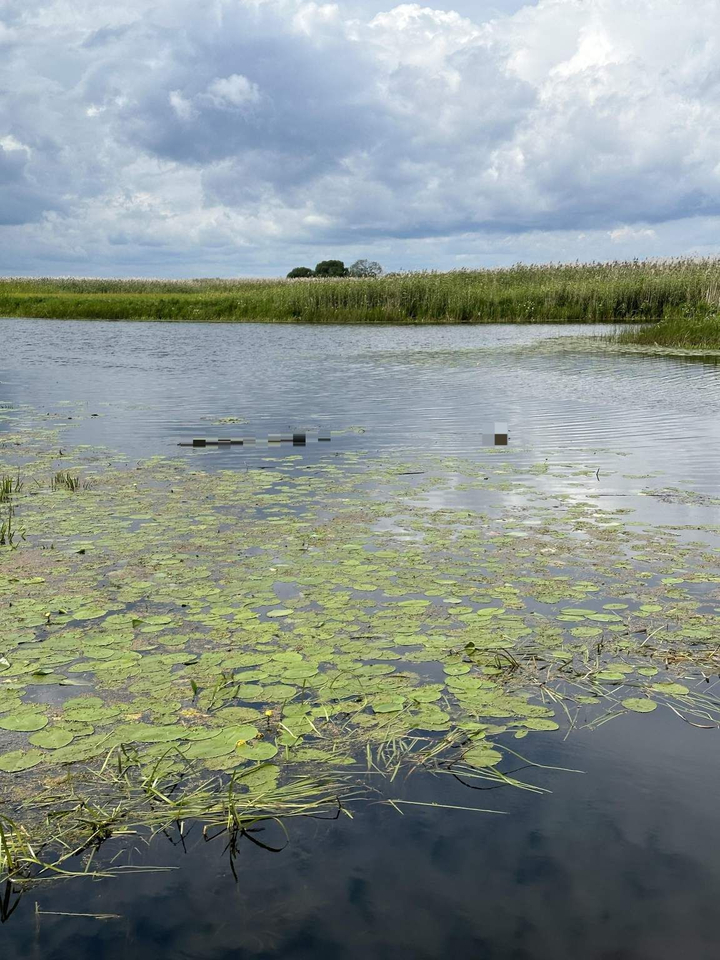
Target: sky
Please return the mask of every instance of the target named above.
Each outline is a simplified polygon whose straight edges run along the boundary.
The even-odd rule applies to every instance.
[[[326,258],[378,260],[387,270],[474,268],[540,262],[720,254],[720,0],[444,0],[429,6],[358,0],[335,3],[270,0],[0,0],[0,274],[8,276],[276,276]]]

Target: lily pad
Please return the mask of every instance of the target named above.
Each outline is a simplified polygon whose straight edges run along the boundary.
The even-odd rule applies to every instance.
[[[649,713],[654,711],[657,707],[657,703],[649,699],[637,698],[629,698],[622,701],[622,705],[628,710],[639,713]]]
[[[689,693],[689,688],[682,684],[675,682],[659,682],[651,685],[651,689],[657,692],[672,696],[681,696]]]
[[[236,751],[241,758],[257,761],[263,761],[272,759],[278,752],[278,747],[274,744],[262,741],[252,741],[237,747]]]
[[[39,731],[49,724],[46,716],[35,711],[27,711],[27,710],[0,716],[0,728],[11,731],[24,732],[28,732]]]
[[[0,771],[8,773],[20,772],[36,766],[44,759],[45,755],[42,751],[34,749],[25,751],[21,750],[11,751],[0,756]]]
[[[502,760],[502,753],[498,750],[485,743],[481,743],[472,747],[463,757],[463,762],[473,767],[480,769],[495,766]]]

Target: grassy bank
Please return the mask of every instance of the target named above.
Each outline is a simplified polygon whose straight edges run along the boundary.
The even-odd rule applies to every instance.
[[[665,319],[653,325],[630,330],[622,331],[614,337],[616,343],[646,346],[677,347],[685,349],[720,349],[720,312],[711,315],[705,314]]]
[[[720,259],[647,261],[539,266],[516,266],[508,269],[438,273],[391,274],[380,279],[240,280],[201,280],[0,279],[0,315],[68,319],[155,320],[218,322],[247,321],[342,323],[479,323],[502,322],[614,322],[676,319],[689,310],[701,318],[717,307],[720,296]]]

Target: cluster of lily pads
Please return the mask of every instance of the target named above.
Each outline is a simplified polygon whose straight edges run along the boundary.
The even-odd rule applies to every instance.
[[[24,477],[12,500],[22,539],[0,551],[0,790],[9,808],[27,808],[76,771],[101,767],[120,752],[144,773],[179,774],[191,767],[199,777],[243,775],[242,790],[258,796],[290,776],[353,768],[368,751],[388,742],[403,743],[430,762],[500,772],[507,744],[528,736],[666,706],[697,725],[717,724],[720,708],[705,680],[718,672],[720,637],[717,621],[718,549],[708,541],[688,542],[672,529],[639,526],[622,510],[602,509],[591,498],[542,492],[533,470],[494,456],[489,464],[457,458],[418,465],[354,454],[308,463],[299,454],[250,470],[199,470],[182,460],[155,458],[138,465],[99,450],[65,451],[63,465],[90,482],[62,490],[49,481],[58,469],[56,436],[36,428],[4,439],[1,470]]]

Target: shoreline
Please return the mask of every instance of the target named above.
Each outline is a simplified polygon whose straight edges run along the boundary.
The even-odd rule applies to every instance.
[[[193,280],[57,278],[0,278],[0,316],[26,318],[156,322],[246,323],[439,326],[502,324],[603,324],[627,327],[608,337],[619,343],[703,349],[720,348],[720,259],[693,260],[689,258],[670,261],[635,261],[585,264],[521,265],[506,269],[392,274],[370,279],[352,278]]]

